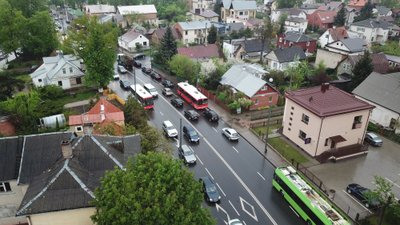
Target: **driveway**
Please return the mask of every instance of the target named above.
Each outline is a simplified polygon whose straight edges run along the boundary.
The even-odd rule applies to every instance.
[[[356,183],[374,190],[375,187],[374,182],[374,176],[381,176],[393,184],[392,190],[396,197],[400,199],[400,145],[385,138],[381,137],[384,143],[382,147],[375,147],[369,146],[369,153],[366,155],[339,161],[335,163],[331,162],[310,167],[309,169],[319,178],[324,182],[326,186],[336,191],[335,197],[335,201],[343,209],[349,211],[350,216],[354,217],[356,213],[360,213],[361,216],[368,213],[367,209],[360,205],[345,192],[346,186],[350,183]]]

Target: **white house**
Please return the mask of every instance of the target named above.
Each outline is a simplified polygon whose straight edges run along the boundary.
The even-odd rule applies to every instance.
[[[387,41],[390,27],[393,25],[385,21],[381,21],[374,19],[367,19],[362,21],[361,21],[351,24],[349,30],[353,32],[358,34],[359,37],[365,40],[368,45],[372,43],[376,43],[383,44]]]
[[[370,122],[380,125],[386,128],[391,129],[395,131],[395,133],[400,133],[400,90],[399,86],[400,80],[400,73],[382,74],[376,72],[372,72],[362,83],[353,90],[353,94],[358,98],[364,100],[370,104],[375,106],[370,117]]]
[[[156,10],[155,5],[151,4],[149,5],[138,5],[118,6],[117,9],[117,14],[119,14],[123,16],[125,20],[126,24],[125,25],[131,24],[133,22],[138,21],[143,22],[147,22],[154,25],[158,25],[157,8]]]
[[[175,24],[175,28],[182,38],[183,43],[185,44],[194,43],[201,44],[206,43],[208,33],[212,25],[213,24],[209,21],[193,21],[189,22],[179,22]]]
[[[243,0],[224,0],[222,1],[221,12],[221,20],[225,22],[226,23],[232,23],[243,22],[251,18],[255,18],[256,14],[257,6],[256,1],[251,0],[247,1]]]
[[[133,30],[131,30],[126,33],[118,38],[118,46],[128,51],[129,52],[135,52],[137,51],[137,47],[140,46],[139,48],[141,48],[146,49],[150,47],[150,45],[149,41],[144,35],[137,32]]]
[[[192,1],[191,8],[192,10],[199,9],[213,9],[214,5],[216,4],[216,0],[192,0],[191,3]]]
[[[293,66],[298,63],[301,59],[302,60],[306,59],[306,56],[302,48],[295,46],[294,47],[286,48],[279,48],[272,51],[266,55],[267,64],[269,68],[269,69],[283,71],[287,69],[288,67]]]
[[[326,45],[333,42],[344,39],[349,38],[349,35],[345,27],[337,27],[333,28],[330,28],[325,31],[319,38],[318,41],[321,47],[324,48],[325,46]]]
[[[73,55],[63,55],[60,51],[57,56],[49,57],[43,57],[43,64],[32,73],[30,75],[34,85],[37,87],[42,87],[48,85],[55,85],[59,86],[63,89],[69,89],[82,86],[84,73],[82,70],[81,60]]]
[[[305,19],[297,17],[290,17],[285,21],[285,25],[284,27],[286,32],[289,31],[295,31],[300,33],[304,33],[306,31],[308,24],[308,23],[307,19]]]
[[[348,39],[344,39],[336,41],[335,41],[326,45],[325,44],[325,49],[331,52],[339,53],[343,55],[355,55],[362,54],[366,48],[364,40],[363,40],[359,38],[346,38]]]
[[[283,8],[285,9],[280,9],[272,10],[271,13],[270,18],[272,23],[280,22],[279,21],[280,16],[285,14],[287,15],[287,19],[292,18],[296,18],[307,19],[307,15],[302,9],[292,8]]]

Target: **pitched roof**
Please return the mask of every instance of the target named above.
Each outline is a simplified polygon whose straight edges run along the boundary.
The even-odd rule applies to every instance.
[[[387,73],[387,72],[389,69],[389,63],[384,53],[373,53],[375,54],[371,54],[372,63],[374,68],[373,71],[383,74]],[[354,66],[362,57],[362,55],[351,55],[347,56],[349,57],[350,64]]]
[[[332,23],[333,23],[334,19],[334,18],[337,14],[337,12],[335,11],[316,11],[317,14],[320,19],[320,20],[323,24]]]
[[[211,22],[209,21],[190,21],[188,22],[178,22],[178,23],[183,30],[190,30],[205,29],[206,27],[209,28],[211,27]]]
[[[156,7],[152,4],[148,5],[135,5],[121,6],[117,6],[118,11],[121,15],[140,14],[157,14],[157,12]]]
[[[0,139],[0,180],[1,181],[15,180],[18,176],[18,172],[20,163],[19,158],[20,160],[23,145],[24,139],[23,137],[12,137],[8,138],[4,138]]]
[[[101,98],[87,113],[80,115],[73,115],[69,116],[69,124],[70,126],[77,125],[82,125],[88,123],[100,123],[104,121],[105,120],[117,122],[124,121],[124,115],[123,111],[109,102],[104,98]],[[101,109],[103,107],[104,107],[104,111],[102,114]]]
[[[284,41],[285,40],[296,43],[302,42],[306,42],[313,41],[315,40],[311,38],[304,34],[297,32],[289,31],[285,33]]]
[[[293,16],[298,16],[303,12],[305,12],[301,9],[295,8],[284,8],[280,9],[275,10],[283,13],[287,13],[288,15],[288,17]]]
[[[367,0],[350,0],[347,5],[351,7],[361,7],[365,6],[365,5],[367,2]]]
[[[322,91],[322,86],[323,85],[294,91],[289,91],[285,93],[286,98],[291,100],[320,117],[324,117],[357,111],[362,110],[371,109],[375,107],[366,102],[356,98],[356,97],[331,85],[329,85],[325,91]]]
[[[241,22],[237,22],[239,23],[227,23],[228,27],[229,27],[229,31],[238,31],[245,28],[244,24]]]
[[[206,18],[218,17],[219,15],[215,12],[213,10],[207,9],[200,10],[200,12],[201,13],[197,14],[194,8],[191,12],[193,14],[199,15]]]
[[[60,52],[57,56],[47,57],[43,57],[43,64],[32,73],[30,74],[31,78],[33,78],[46,74],[46,76],[48,80],[52,80],[62,68],[66,65],[70,67],[74,68],[73,73],[66,76],[83,76],[84,74],[81,69],[76,65],[80,63],[80,59],[77,57],[73,55],[65,55],[61,53]]]
[[[160,39],[162,39],[165,34],[167,29],[165,28],[158,28],[160,29],[156,29],[153,34],[154,35],[155,35]],[[179,39],[179,35],[177,31],[175,31],[177,30],[171,27],[172,34],[175,39]]]
[[[113,13],[117,12],[116,11],[115,7],[112,5],[87,5],[84,7],[86,12],[93,14]]]
[[[232,8],[235,10],[256,10],[257,8],[256,1],[251,0],[247,1],[243,0],[223,0],[222,2],[223,6],[225,9],[229,9],[231,6],[232,4]]]
[[[348,39],[344,39],[333,42],[326,45],[327,47],[335,49],[341,49],[336,46],[341,46],[342,43],[349,51],[351,53],[361,52],[364,51],[364,40],[360,38],[346,38]]]
[[[343,3],[339,1],[332,1],[328,2],[318,7],[318,10],[338,10],[338,9],[342,4],[343,6]]]
[[[276,56],[277,58],[280,63],[287,62],[291,62],[295,60],[295,59],[302,60],[306,58],[306,56],[302,48],[297,46],[292,46],[294,47],[286,48],[280,48],[273,50],[273,52]]]
[[[391,10],[392,9],[385,7],[387,6],[376,6],[375,9],[376,9],[378,14],[381,15],[387,15]]]
[[[204,58],[208,58],[219,57],[219,53],[218,46],[215,44],[210,44],[206,46],[202,45],[200,45],[187,47],[177,48],[178,54],[184,55],[190,58],[198,58],[196,59]]]
[[[387,74],[383,75],[375,72],[372,72],[362,83],[353,90],[353,94],[361,97],[376,104],[400,114],[400,72]]]
[[[126,42],[130,43],[129,42],[133,41],[140,36],[146,37],[145,36],[138,32],[137,32],[133,29],[131,29],[131,30],[122,35],[120,38],[122,41]]]
[[[48,133],[50,134],[34,135],[25,136],[25,143],[23,151],[20,173],[18,182],[29,184],[28,189],[18,210],[16,215],[23,215],[87,207],[91,206],[90,202],[94,197],[93,193],[95,189],[100,183],[100,179],[106,171],[111,170],[116,166],[122,168],[127,161],[128,157],[136,154],[140,152],[140,135],[123,137],[103,136],[91,136],[75,137],[70,133]],[[72,140],[71,145],[74,157],[70,159],[65,159],[62,155],[60,142],[67,139]],[[4,141],[0,138],[0,142]]]
[[[377,28],[388,29],[393,25],[388,22],[374,19],[367,19],[365,20],[359,21],[351,24],[350,26],[357,26],[369,28]]]
[[[334,28],[329,28],[328,31],[329,33],[332,37],[334,41],[341,40],[349,37],[349,36],[345,27],[338,27]]]
[[[244,50],[246,51],[246,53],[256,52],[260,52],[262,49],[262,40],[260,39],[245,39],[243,43],[244,46]],[[267,43],[265,41],[264,43],[264,52],[268,52],[270,51]]]
[[[263,75],[267,72],[261,68],[260,68],[255,65],[247,64],[236,64],[231,67],[222,77],[220,83],[224,85],[228,85],[245,94],[246,96],[251,97],[255,95],[267,82],[254,75]]]

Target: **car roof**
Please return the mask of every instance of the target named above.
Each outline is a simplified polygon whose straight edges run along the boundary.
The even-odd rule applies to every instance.
[[[228,128],[222,128],[230,132],[231,133],[237,133],[236,130],[232,129],[234,128],[230,128],[226,127]]]
[[[201,177],[201,180],[207,185],[209,185],[213,183],[210,178],[206,176],[207,177]]]
[[[147,83],[143,85],[145,86],[143,87],[151,88],[155,88],[152,84],[148,83]]]
[[[184,125],[183,127],[184,127],[188,130],[194,130],[194,128],[188,125]]]
[[[166,126],[173,126],[173,124],[168,120],[167,120],[163,122]]]
[[[186,145],[182,145],[181,148],[184,152],[192,152],[192,150]]]
[[[370,132],[366,133],[373,138],[378,137],[375,133]]]
[[[175,99],[172,100],[174,101],[183,102],[183,100],[179,98],[175,98]]]

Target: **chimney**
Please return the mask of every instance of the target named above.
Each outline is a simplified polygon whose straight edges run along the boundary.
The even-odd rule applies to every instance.
[[[104,121],[105,119],[105,109],[103,104],[101,104],[100,107],[100,111],[101,121]]]
[[[324,93],[327,91],[325,90],[329,90],[329,83],[322,83],[321,86],[321,92]]]
[[[72,151],[72,147],[71,142],[70,140],[63,140],[61,143],[61,148],[62,154],[64,158],[65,159],[69,159],[73,157]]]

